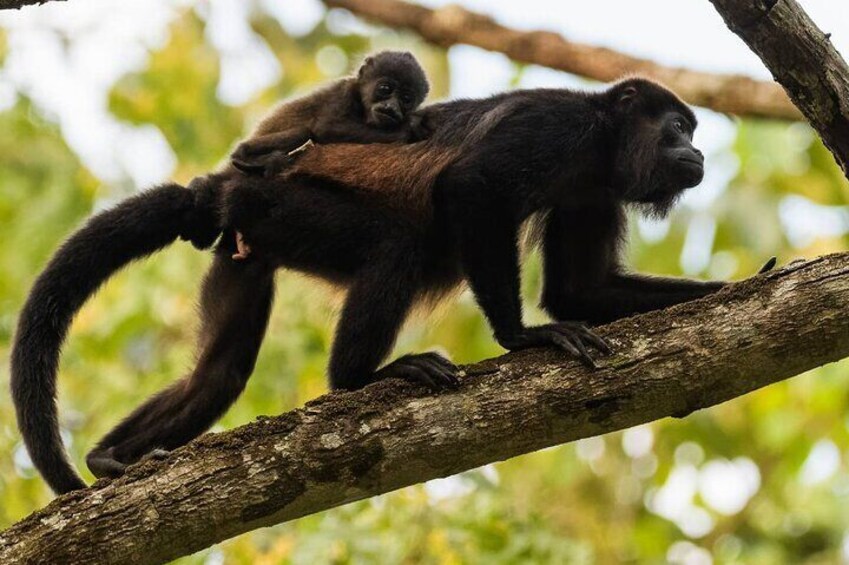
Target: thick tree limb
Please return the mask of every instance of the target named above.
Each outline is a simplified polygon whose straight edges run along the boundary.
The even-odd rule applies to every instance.
[[[819,29],[795,0],[710,0],[731,30],[743,39],[750,48],[760,57],[818,133],[835,157],[845,174],[849,179],[849,66],[830,42],[829,35]]]
[[[175,452],[167,461],[146,463],[133,467],[126,477],[63,496],[0,535],[0,563],[161,563],[198,550],[241,533],[550,446],[616,430],[671,415],[682,416],[849,355],[849,254],[843,253],[796,265],[731,287],[707,299],[615,323],[600,329],[616,347],[614,356],[599,359],[600,369],[592,372],[554,350],[532,350],[468,366],[460,391],[433,396],[399,382],[383,382],[354,393],[335,393],[319,399],[298,410],[220,434],[210,434]]]
[[[648,60],[634,57],[610,49],[571,42],[556,33],[541,31],[517,31],[501,25],[490,18],[453,5],[436,10],[397,0],[322,0],[329,7],[344,8],[356,14],[393,28],[411,30],[428,41],[444,47],[460,44],[466,44],[505,54],[513,60],[545,66],[600,81],[609,82],[628,74],[638,73],[658,80],[674,90],[689,103],[723,112],[745,116],[800,120],[801,115],[778,85],[771,82],[757,81],[741,75],[716,74],[664,66]]]

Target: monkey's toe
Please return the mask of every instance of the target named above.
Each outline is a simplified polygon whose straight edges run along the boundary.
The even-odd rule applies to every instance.
[[[142,460],[152,459],[153,460],[162,460],[166,459],[170,456],[171,452],[167,450],[159,448],[155,448],[143,456]]]

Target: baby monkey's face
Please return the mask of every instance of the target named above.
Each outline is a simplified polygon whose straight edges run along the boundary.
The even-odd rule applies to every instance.
[[[358,75],[360,94],[365,111],[365,119],[367,124],[384,129],[399,128],[419,106],[427,95],[428,89],[427,79],[417,61],[408,53],[385,52],[368,58],[361,68]]]

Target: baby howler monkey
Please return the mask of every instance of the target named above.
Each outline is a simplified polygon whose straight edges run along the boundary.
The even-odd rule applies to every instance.
[[[411,119],[412,112],[418,108],[427,96],[429,85],[426,75],[414,56],[408,52],[384,51],[367,57],[355,75],[340,79],[306,96],[282,103],[263,119],[250,138],[239,144],[231,157],[233,166],[244,173],[252,175],[274,176],[289,163],[299,148],[311,141],[319,143],[349,142],[354,143],[385,143],[414,141],[425,137],[427,132],[419,119]],[[237,232],[238,253],[233,258],[240,259],[247,257],[249,249]]]

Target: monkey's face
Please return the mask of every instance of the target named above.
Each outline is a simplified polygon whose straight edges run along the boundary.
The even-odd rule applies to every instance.
[[[375,81],[367,83],[361,91],[362,98],[366,112],[366,122],[370,125],[385,129],[393,129],[401,126],[408,118],[410,113],[418,107],[422,100],[415,90],[402,82],[390,77],[379,77]]]
[[[662,113],[660,116],[638,120],[633,130],[620,146],[619,159],[626,166],[619,168],[628,176],[622,179],[625,200],[646,205],[648,213],[661,217],[666,215],[678,198],[686,189],[697,186],[702,181],[704,173],[704,155],[691,143],[696,124],[691,113],[673,109]]]
[[[365,114],[365,121],[369,125],[385,129],[394,129],[401,126],[423,101],[427,94],[429,86],[423,71],[413,56],[405,52],[383,52],[366,59],[358,74],[359,91]]]

